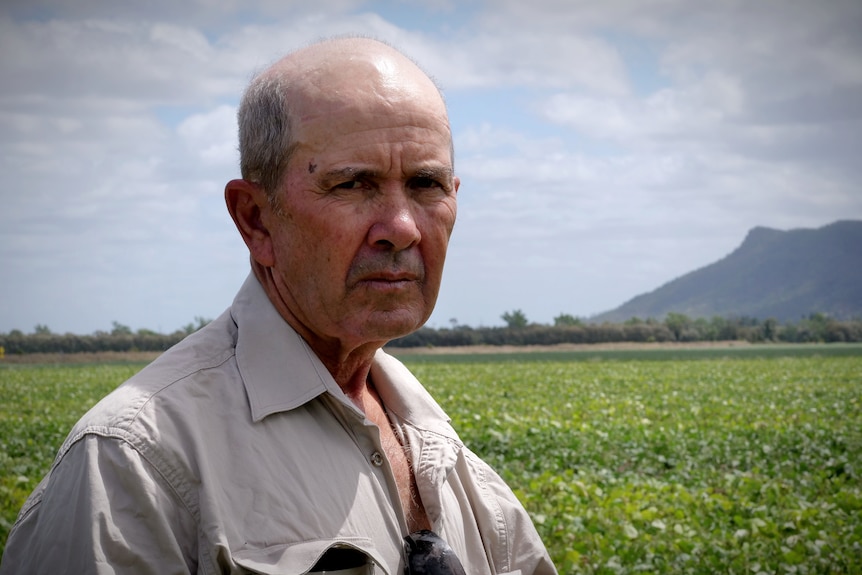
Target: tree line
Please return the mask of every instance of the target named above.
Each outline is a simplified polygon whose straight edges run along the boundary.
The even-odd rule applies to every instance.
[[[114,352],[159,352],[167,350],[190,334],[212,321],[197,316],[194,321],[170,333],[165,334],[146,329],[134,331],[129,327],[114,321],[111,331],[97,331],[92,334],[83,335],[70,333],[61,334],[55,333],[45,324],[36,325],[32,333],[26,334],[19,330],[13,330],[8,333],[0,333],[0,348],[7,354],[50,353],[88,353],[109,351]]]
[[[594,323],[566,314],[555,317],[553,324],[530,323],[522,310],[512,310],[501,315],[506,327],[473,327],[457,324],[457,320],[450,320],[451,328],[425,328],[389,343],[394,347],[437,347],[479,345],[552,345],[564,343],[588,344],[626,342],[682,342],[727,341],[806,343],[862,342],[862,319],[839,321],[819,312],[794,322],[779,323],[775,318],[762,320],[750,317],[733,317],[693,318],[681,313],[670,312],[663,320],[632,318],[622,323]]]
[[[551,345],[565,343],[672,342],[727,341],[806,343],[862,342],[862,319],[840,321],[816,312],[796,322],[780,323],[773,319],[762,320],[748,317],[730,318],[692,318],[680,313],[669,313],[663,320],[632,318],[622,323],[594,323],[566,314],[555,317],[553,324],[531,323],[520,309],[503,313],[504,327],[471,327],[450,319],[451,327],[443,328],[425,327],[409,335],[390,342],[391,347],[439,347],[481,345]],[[157,352],[166,350],[208,323],[207,319],[196,317],[195,321],[171,333],[165,334],[146,329],[134,330],[115,321],[110,331],[100,331],[87,335],[53,333],[47,325],[37,325],[31,333],[26,334],[18,330],[0,334],[0,347],[8,354],[101,352],[105,351],[124,352],[136,351]]]

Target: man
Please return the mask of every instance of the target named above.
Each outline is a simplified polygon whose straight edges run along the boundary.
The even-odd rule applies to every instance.
[[[287,56],[251,82],[238,112],[242,178],[226,184],[226,205],[250,252],[252,273],[224,315],[170,350],[98,404],[73,429],[50,472],[24,506],[8,540],[2,573],[302,573],[353,567],[362,572],[401,574],[406,564],[422,566],[424,541],[457,558],[468,573],[554,573],[554,568],[525,511],[499,477],[461,443],[442,411],[404,366],[380,350],[387,341],[417,329],[428,319],[437,296],[448,240],[455,221],[458,178],[454,176],[451,137],[445,106],[437,88],[410,60],[384,44],[364,38],[323,41]]]

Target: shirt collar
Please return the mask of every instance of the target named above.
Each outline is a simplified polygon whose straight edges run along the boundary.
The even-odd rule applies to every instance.
[[[231,315],[238,328],[236,351],[237,365],[249,397],[252,419],[257,422],[274,413],[293,410],[327,391],[352,410],[357,409],[344,394],[323,364],[297,332],[283,319],[269,299],[260,283],[252,272],[240,289],[231,307]],[[420,383],[403,364],[382,350],[377,351],[371,369],[371,376],[376,388],[388,410],[409,425],[447,437],[460,443],[449,422],[449,418]]]
[[[401,435],[403,444],[409,449],[417,488],[425,509],[432,524],[437,524],[444,511],[441,496],[443,484],[456,464],[462,450],[463,444],[450,424],[448,417],[425,389],[401,362],[379,349],[371,368],[371,374],[376,388],[386,406],[390,418]]]
[[[450,419],[424,387],[402,363],[382,350],[377,351],[371,369],[371,378],[388,412],[395,415],[404,423],[425,431],[429,431],[458,440],[456,435],[450,424]]]
[[[340,391],[330,374],[305,342],[278,313],[254,274],[250,274],[239,291],[231,307],[231,314],[238,330],[236,349],[237,365],[249,397],[252,419],[257,422],[274,413],[293,409],[328,391]]]

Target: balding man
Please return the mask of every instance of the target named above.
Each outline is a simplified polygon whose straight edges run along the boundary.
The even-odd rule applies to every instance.
[[[386,342],[416,330],[429,318],[437,296],[449,238],[455,222],[458,179],[454,174],[451,135],[444,103],[434,83],[404,55],[381,43],[361,38],[324,41],[290,54],[252,81],[238,110],[242,178],[226,184],[226,205],[250,253],[252,272],[225,314],[169,351],[100,402],[71,431],[50,472],[27,501],[8,539],[2,573],[305,573],[311,571],[402,574],[407,566],[424,573],[554,573],[554,568],[525,510],[498,476],[462,444],[445,414],[404,366],[381,350]]]

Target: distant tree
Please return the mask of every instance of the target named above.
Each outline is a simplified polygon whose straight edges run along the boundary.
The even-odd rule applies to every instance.
[[[691,319],[685,314],[674,312],[669,312],[666,317],[664,322],[666,326],[673,334],[676,341],[681,341],[684,333],[692,324]]]
[[[554,318],[554,327],[575,326],[579,326],[584,324],[580,319],[569,314],[562,313]]]
[[[703,317],[698,317],[691,321],[691,331],[693,331],[695,339],[699,341],[711,341],[715,339],[712,334],[712,329],[708,319]]]
[[[184,326],[181,330],[186,334],[190,334],[200,329],[205,326],[213,320],[209,319],[199,316],[195,316],[195,321]]]
[[[34,334],[39,335],[51,335],[52,333],[50,329],[47,325],[41,324],[37,324],[34,328]]]
[[[770,341],[775,341],[777,338],[777,333],[778,323],[776,319],[772,318],[767,318],[763,323],[763,336],[765,340]]]
[[[132,331],[130,327],[119,323],[119,322],[113,320],[111,335],[114,336],[132,335]]]
[[[505,312],[501,317],[506,323],[509,328],[518,329],[526,327],[529,324],[526,316],[520,309],[510,312]]]

